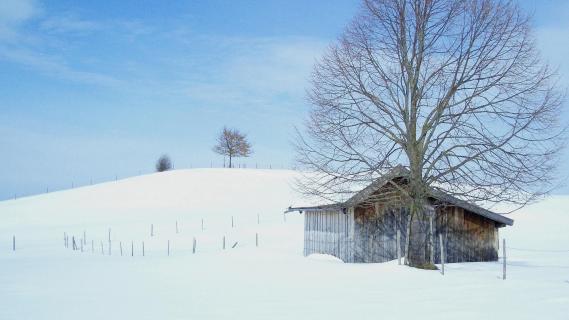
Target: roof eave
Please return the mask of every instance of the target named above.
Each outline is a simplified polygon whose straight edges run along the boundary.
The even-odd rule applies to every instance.
[[[294,211],[303,212],[326,211],[338,211],[342,210],[346,208],[343,203],[339,204],[323,205],[318,206],[296,207],[288,207],[283,213],[296,212]]]

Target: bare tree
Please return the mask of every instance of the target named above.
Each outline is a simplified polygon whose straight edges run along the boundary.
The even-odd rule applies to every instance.
[[[171,170],[173,166],[170,158],[168,155],[164,154],[158,160],[156,164],[156,171],[158,172],[162,172]]]
[[[347,28],[337,43],[333,44],[315,66],[308,95],[313,107],[304,133],[299,131],[297,143],[299,166],[309,171],[317,171],[318,175],[307,175],[300,185],[302,191],[328,199],[338,199],[352,194],[356,186],[371,182],[387,170],[401,163],[409,172],[406,187],[402,189],[408,207],[406,263],[419,266],[429,261],[425,243],[430,240],[412,229],[425,225],[427,194],[433,190],[442,189],[461,199],[486,206],[503,202],[522,206],[549,191],[554,185],[557,156],[564,143],[564,125],[558,123],[563,95],[556,88],[556,77],[548,65],[541,61],[532,35],[530,18],[513,1],[491,0],[364,0],[361,12]]]
[[[220,132],[217,140],[217,144],[213,147],[213,151],[221,155],[228,156],[229,158],[229,168],[232,168],[232,159],[236,157],[248,157],[252,152],[251,145],[247,139],[246,134],[242,133],[236,129],[230,129],[226,127]]]

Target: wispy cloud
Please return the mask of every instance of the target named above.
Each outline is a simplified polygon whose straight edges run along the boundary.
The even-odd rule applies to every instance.
[[[72,11],[52,13],[42,11],[37,3],[31,0],[2,2],[4,20],[10,27],[11,33],[20,39],[31,38],[36,41],[0,41],[0,60],[19,65],[49,77],[87,84],[119,88],[125,92],[150,94],[167,98],[177,96],[207,107],[226,105],[239,106],[247,105],[256,112],[274,107],[276,100],[280,106],[294,103],[298,104],[304,95],[304,88],[314,60],[320,55],[326,43],[319,39],[296,37],[242,37],[200,34],[186,26],[187,21],[177,21],[163,25],[153,25],[133,20],[117,20],[101,21],[87,19]],[[102,47],[107,41],[112,44],[112,49],[99,50],[89,45],[89,38],[94,36]],[[30,20],[34,21],[32,28],[19,28]]]
[[[0,2],[0,23],[5,24],[10,24],[19,23],[23,21],[27,20],[39,13],[39,7],[35,0],[4,0]]]
[[[17,36],[19,26],[25,22],[40,14],[41,10],[39,5],[33,0],[2,0],[0,3],[0,40],[4,40],[13,38]]]
[[[16,63],[35,70],[47,75],[61,79],[68,80],[75,82],[111,87],[120,85],[121,81],[113,77],[96,72],[80,71],[71,67],[61,60],[49,55],[43,55],[24,49],[4,48],[0,47],[0,60],[7,60],[11,62]]]
[[[82,19],[74,13],[65,13],[60,15],[48,17],[41,21],[40,25],[42,29],[47,32],[56,33],[84,33],[91,32],[103,29],[103,25],[98,22]]]
[[[100,26],[97,22],[83,20],[71,13],[66,13],[59,15],[48,15],[37,1],[31,0],[1,0],[0,5],[0,60],[22,66],[48,76],[69,81],[104,86],[116,86],[120,84],[119,80],[111,76],[94,71],[88,71],[75,67],[63,56],[49,49],[47,44],[62,42],[58,37],[50,38],[48,34],[65,34],[101,30]],[[24,27],[32,21],[37,22],[40,27],[39,32],[34,32]]]
[[[185,92],[192,99],[206,105],[224,105],[230,107],[245,107],[253,112],[274,112],[276,108],[286,111],[293,103],[297,105],[303,102],[304,92],[313,63],[321,54],[326,43],[318,39],[294,38],[238,38],[208,39],[212,43],[223,43],[228,53],[222,54],[223,58],[217,63],[211,65],[207,78],[197,79],[191,79],[185,83]]]

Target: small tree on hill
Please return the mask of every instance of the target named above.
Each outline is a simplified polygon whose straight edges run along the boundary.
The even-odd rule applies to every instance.
[[[172,169],[172,163],[170,158],[168,155],[164,154],[158,160],[156,164],[156,170],[157,172],[161,172],[168,171]]]
[[[225,126],[220,133],[217,139],[217,144],[213,147],[213,151],[220,155],[229,156],[229,167],[232,168],[232,159],[235,157],[248,157],[252,152],[251,145],[247,139],[246,134],[242,133],[236,129],[230,129]]]

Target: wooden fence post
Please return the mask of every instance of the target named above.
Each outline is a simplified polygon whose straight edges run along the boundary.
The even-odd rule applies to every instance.
[[[256,240],[255,238],[256,242],[256,247],[260,246],[259,245],[259,242],[258,233],[256,233]]]
[[[16,242],[15,235],[13,235],[13,251],[17,250],[16,249]]]
[[[500,246],[499,231],[496,231],[496,243],[498,252],[499,254]]]
[[[430,227],[430,234],[429,238],[430,252],[429,251],[431,265],[434,265],[435,261],[434,253],[435,251],[435,245],[436,247],[435,240],[434,229],[433,222],[435,213],[434,211],[430,211],[429,221]]]
[[[445,265],[444,267],[445,261],[445,257],[443,241],[442,234],[439,235],[440,248],[440,252],[441,268],[441,272],[443,276],[445,272]]]
[[[109,240],[108,247],[108,254],[110,257],[111,253],[111,240]]]
[[[123,254],[122,241],[119,242],[120,251],[120,255],[123,256]]]
[[[396,248],[398,261],[398,265],[401,265],[401,256],[400,239],[400,231],[401,230],[397,229],[396,238]]]
[[[78,249],[77,246],[74,236],[73,235],[72,240],[73,250],[77,250]]]
[[[227,237],[223,236],[223,242],[222,246],[223,250],[225,250],[226,244],[226,238]]]
[[[153,228],[153,224],[151,224],[151,237],[155,236],[154,235]]]
[[[196,238],[195,237],[193,238],[193,242],[192,253],[195,254],[196,252]]]
[[[144,240],[142,243],[142,254],[144,258],[145,255],[145,251]]]
[[[110,243],[111,239],[111,228],[109,228],[108,231],[108,240]]]
[[[134,250],[133,241],[131,241],[131,255],[133,258],[134,254]]]
[[[506,278],[506,262],[506,240],[504,237],[502,245],[503,249],[503,280],[507,279]]]

